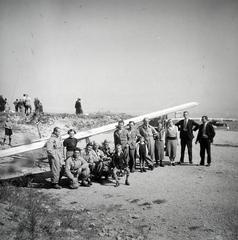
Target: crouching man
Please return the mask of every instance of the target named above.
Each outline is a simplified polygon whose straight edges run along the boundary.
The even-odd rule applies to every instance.
[[[120,144],[117,144],[116,147],[115,152],[113,156],[112,160],[113,176],[116,181],[115,187],[117,187],[120,185],[118,179],[118,175],[122,175],[126,174],[125,186],[126,185],[130,185],[128,180],[129,176],[129,170],[128,166],[127,155],[123,152],[122,147]]]
[[[66,159],[65,168],[65,172],[70,181],[70,188],[73,189],[77,189],[79,186],[78,182],[81,180],[81,186],[85,186],[89,187],[92,184],[90,178],[89,179],[90,173],[89,166],[87,162],[80,156],[81,151],[79,148],[75,148],[73,156],[70,157]]]

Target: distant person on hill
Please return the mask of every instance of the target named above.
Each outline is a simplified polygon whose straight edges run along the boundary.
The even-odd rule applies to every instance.
[[[4,99],[5,103],[5,107],[4,112],[9,113],[10,111],[10,106],[7,100],[7,98]]]
[[[55,127],[53,130],[53,132],[50,138],[47,142],[46,145],[48,158],[50,167],[52,174],[52,180],[53,188],[57,189],[61,189],[61,187],[59,184],[60,177],[62,173],[62,166],[64,162],[63,159],[63,146],[61,140],[60,132],[60,128],[59,127]]]
[[[9,146],[12,146],[11,143],[12,138],[11,137],[13,133],[12,130],[12,123],[10,117],[8,116],[4,124],[5,131],[5,135],[3,140],[3,144],[5,144],[7,136],[9,140]]]
[[[23,98],[25,110],[25,114],[27,115],[31,114],[32,110],[31,103],[31,99],[28,94],[23,94]]]
[[[202,116],[202,123],[199,128],[199,130],[196,141],[195,143],[199,142],[200,144],[200,156],[201,158],[200,165],[204,165],[205,157],[205,151],[207,151],[207,166],[210,166],[211,164],[211,143],[212,143],[215,136],[215,131],[213,125],[209,122],[208,121],[208,117],[206,116]]]
[[[0,95],[0,112],[4,112],[5,108],[5,101],[2,95]]]
[[[78,98],[75,103],[76,114],[83,114],[82,105],[81,104],[81,100],[82,99]]]
[[[19,102],[17,98],[13,103],[15,108],[15,112],[18,112],[18,106]]]
[[[25,113],[24,100],[22,99],[21,98],[18,102],[18,112],[20,112],[23,116]]]
[[[193,163],[192,158],[192,141],[194,137],[193,132],[194,131],[195,131],[199,128],[199,124],[194,121],[195,120],[189,119],[189,115],[188,111],[184,111],[183,114],[184,118],[185,119],[181,120],[175,124],[180,132],[181,146],[181,153],[180,160],[179,164],[184,163],[184,155],[186,146],[187,146],[189,159],[189,163],[191,164]]]
[[[43,106],[39,99],[37,98],[35,98],[34,101],[35,112],[36,114],[40,114],[43,113]]]

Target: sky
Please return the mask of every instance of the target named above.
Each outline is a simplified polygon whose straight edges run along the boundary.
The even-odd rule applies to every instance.
[[[62,112],[73,113],[76,98],[81,97],[84,112],[95,112],[100,111],[123,112],[136,115],[159,110],[193,101],[199,102],[199,106],[191,110],[193,115],[205,114],[218,117],[238,117],[238,13],[238,0],[100,0],[0,0],[0,94],[7,98],[13,109],[12,102],[17,98],[21,98],[24,93],[28,93],[33,100],[36,96],[42,101],[45,112]]]

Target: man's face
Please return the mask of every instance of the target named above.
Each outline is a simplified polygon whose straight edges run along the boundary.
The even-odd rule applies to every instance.
[[[80,156],[80,150],[79,152],[78,150],[74,152],[76,158]]]
[[[183,115],[185,119],[187,119],[189,114],[187,113],[189,112],[184,112]]]
[[[89,153],[92,149],[92,146],[90,145],[88,147],[87,145],[87,150]]]
[[[144,122],[144,125],[148,126],[149,124],[149,119],[147,118],[145,118],[143,122]]]
[[[161,129],[162,129],[162,125],[163,126],[161,122],[158,123],[158,128]]]
[[[134,126],[134,123],[132,122],[131,123],[130,121],[129,126],[131,130]]]
[[[116,148],[117,152],[121,152],[122,150],[121,145],[118,145]]]
[[[59,128],[55,130],[55,134],[58,138],[60,135],[60,129]]]
[[[121,129],[123,128],[124,124],[123,122],[119,122],[118,124],[118,128]]]
[[[206,123],[206,121],[207,121],[205,117],[202,117],[202,123]]]

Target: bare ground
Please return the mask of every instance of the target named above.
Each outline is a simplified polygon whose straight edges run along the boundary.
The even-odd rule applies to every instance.
[[[60,200],[60,205],[68,209],[86,208],[96,218],[92,222],[97,226],[98,222],[102,224],[104,229],[101,233],[103,239],[110,239],[119,238],[124,239],[132,237],[136,239],[140,238],[149,239],[238,239],[238,233],[238,164],[237,160],[238,148],[234,147],[220,147],[213,146],[213,158],[211,167],[196,166],[199,162],[199,146],[194,146],[194,157],[195,163],[192,167],[188,165],[182,166],[158,168],[153,171],[149,171],[145,173],[135,173],[130,176],[130,186],[125,186],[123,179],[119,188],[114,188],[113,183],[109,183],[102,185],[96,183],[91,187],[86,189],[82,188],[75,190],[64,189],[59,191],[55,190],[42,190],[43,192],[58,196]],[[235,144],[238,142],[238,132],[217,131],[216,143],[222,144],[228,142]]]
[[[64,214],[70,214],[79,220],[76,225],[64,228],[65,235],[61,239],[161,239],[168,239],[223,240],[233,240],[238,239],[238,161],[238,132],[218,130],[212,150],[212,167],[196,166],[199,162],[199,146],[195,144],[193,149],[194,157],[194,166],[187,165],[171,167],[167,166],[143,173],[137,172],[130,175],[130,186],[124,186],[124,179],[120,180],[121,186],[115,189],[113,180],[103,184],[95,183],[89,188],[80,187],[76,190],[71,190],[66,187],[60,190],[41,188],[36,191],[48,198],[57,198],[54,206],[63,213],[57,217],[59,229],[65,225]],[[0,223],[0,229],[5,233],[11,221],[5,219],[2,226]],[[4,211],[1,211],[0,216],[3,215]],[[52,234],[49,239],[54,239]],[[179,148],[177,159],[179,158]]]

